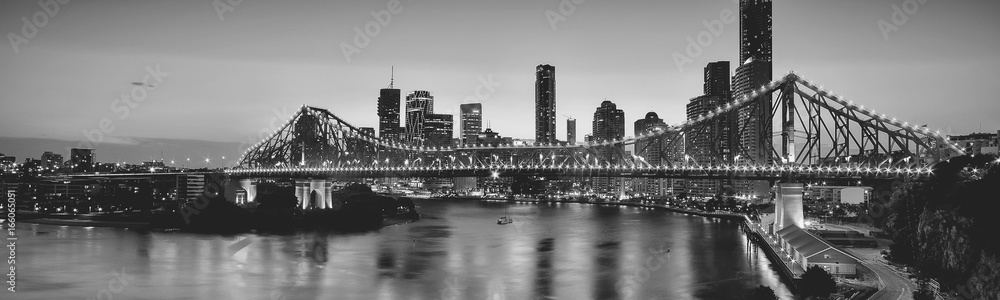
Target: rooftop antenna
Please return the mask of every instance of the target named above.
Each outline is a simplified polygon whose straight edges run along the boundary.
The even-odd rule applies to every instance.
[[[391,66],[391,78],[390,82],[389,89],[392,89],[394,85],[394,66]]]

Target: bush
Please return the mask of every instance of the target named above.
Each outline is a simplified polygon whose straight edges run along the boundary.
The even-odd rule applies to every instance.
[[[230,202],[222,195],[209,196],[204,200],[198,200],[181,211],[180,214],[188,214],[188,223],[182,229],[193,232],[216,233],[230,234],[249,231],[252,223],[251,216],[249,212]],[[197,205],[198,201],[207,201],[207,205],[199,210]]]
[[[918,283],[917,288],[912,294],[914,300],[935,300],[936,296],[931,289],[929,282],[926,280],[920,280]]]
[[[800,283],[801,291],[806,295],[824,297],[837,291],[836,282],[831,275],[822,268],[818,266],[813,266],[808,268],[802,276],[802,279]]]
[[[773,289],[767,286],[761,285],[751,290],[750,300],[777,300],[779,299],[776,295]]]

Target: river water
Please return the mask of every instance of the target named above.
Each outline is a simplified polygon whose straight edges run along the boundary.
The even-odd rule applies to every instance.
[[[738,228],[740,223],[643,208],[573,204],[541,204],[415,199],[423,220],[363,234],[330,234],[256,235],[219,236],[174,232],[144,232],[127,229],[18,224],[17,299],[491,299],[741,299],[751,288],[762,284],[772,287],[782,299],[791,299],[790,293],[762,251],[758,251]],[[508,213],[515,221],[512,225],[496,225],[496,219]]]

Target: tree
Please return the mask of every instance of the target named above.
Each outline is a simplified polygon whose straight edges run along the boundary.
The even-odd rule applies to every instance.
[[[283,211],[296,209],[298,207],[299,201],[294,193],[295,191],[293,187],[280,187],[273,183],[262,183],[257,186],[258,194],[255,200],[257,203],[257,209],[263,211]]]
[[[751,291],[750,300],[777,300],[779,299],[776,295],[773,289],[767,286],[761,285],[755,288]]]
[[[800,283],[801,290],[807,295],[824,297],[822,296],[827,296],[837,290],[835,281],[832,276],[819,266],[810,266],[802,276],[801,285]]]
[[[912,295],[914,300],[935,300],[936,296],[932,290],[929,282],[925,279],[918,281],[917,289],[913,291]]]

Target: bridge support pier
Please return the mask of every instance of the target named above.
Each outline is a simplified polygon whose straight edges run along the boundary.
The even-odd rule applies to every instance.
[[[804,229],[803,203],[802,202],[803,184],[799,183],[779,183],[776,195],[775,210],[775,223],[773,229],[774,233],[786,227],[794,225]]]
[[[246,198],[244,199],[245,203],[236,203],[238,204],[242,204],[255,202],[257,193],[257,182],[253,180],[249,179],[243,179],[239,181],[240,187],[244,190],[246,194]]]
[[[311,206],[320,209],[336,209],[332,196],[333,188],[333,182],[327,179],[308,179],[304,180],[295,180],[295,195],[299,202],[299,208],[306,209]]]

